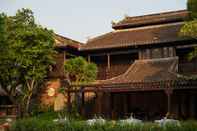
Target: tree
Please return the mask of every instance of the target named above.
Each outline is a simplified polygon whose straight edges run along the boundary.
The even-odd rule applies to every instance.
[[[16,56],[11,48],[11,44],[9,44],[8,25],[7,26],[8,17],[4,14],[0,14],[0,62],[1,60],[0,65],[0,85],[8,95],[10,99],[13,103],[16,103],[16,99],[14,97],[16,94],[16,88],[19,84],[18,80],[20,75],[19,74],[16,62],[15,61]]]
[[[180,31],[180,35],[184,37],[188,37],[193,39],[197,39],[197,1],[195,0],[188,0],[187,4],[187,8],[189,13],[189,17],[187,18],[190,18],[186,21],[185,22],[185,23],[181,29]],[[197,56],[197,48],[195,48],[194,51],[189,54],[189,58],[190,60]]]
[[[68,77],[69,77],[69,82],[70,80],[72,84],[80,85],[81,84],[86,84],[92,82],[96,79],[97,75],[97,68],[96,64],[92,63],[88,63],[83,57],[75,57],[77,58],[73,58],[66,61],[64,67],[65,67],[65,71]],[[82,94],[79,92],[75,94],[75,101],[74,106],[75,106],[74,110],[76,110],[73,112],[78,113],[75,111],[78,111],[79,113],[80,107],[80,102],[79,102],[81,98]],[[69,102],[68,110],[70,113],[70,104]],[[74,88],[80,89],[80,87],[76,87]],[[69,96],[70,96],[69,92],[68,95]]]
[[[189,12],[189,17],[192,21],[193,20],[197,19],[197,1],[195,0],[188,0],[187,4],[187,8]]]
[[[197,1],[195,0],[188,0],[187,5],[187,7],[189,14],[188,20],[187,20],[182,28],[181,27],[180,34],[183,36],[191,37],[196,39],[197,37]]]
[[[25,112],[28,113],[30,101],[35,90],[44,80],[46,78],[48,70],[50,65],[54,63],[53,56],[55,52],[53,44],[54,44],[54,38],[53,31],[46,29],[41,26],[36,24],[34,19],[33,12],[28,9],[21,9],[23,10],[18,10],[15,16],[11,16],[4,18],[6,19],[6,23],[5,27],[7,36],[5,42],[2,42],[0,49],[4,50],[4,52],[0,52],[0,60],[3,60],[0,65],[0,72],[1,84],[4,89],[8,89],[6,87],[12,85],[9,83],[17,83],[17,85],[21,85],[20,89],[23,93],[23,97],[22,102],[24,104]],[[17,86],[12,86],[15,93]],[[8,82],[6,86],[6,81]]]
[[[69,76],[72,83],[75,84],[86,84],[95,80],[97,75],[97,66],[93,63],[89,63],[82,57],[75,57],[77,58],[73,58],[66,61],[64,67],[65,67],[65,71],[68,75]]]

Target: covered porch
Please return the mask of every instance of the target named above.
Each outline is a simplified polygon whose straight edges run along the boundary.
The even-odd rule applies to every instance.
[[[128,117],[132,114],[137,118],[144,120],[152,120],[159,119],[163,117],[168,113],[170,114],[170,117],[178,119],[197,119],[197,112],[196,114],[197,108],[197,80],[174,80],[172,81],[150,82],[131,83],[113,84],[110,85],[106,84],[101,85],[97,84],[91,85],[81,85],[81,90],[66,90],[67,94],[77,93],[81,93],[81,114],[88,118],[92,118],[95,115],[102,116],[106,118],[118,119]],[[88,93],[95,93],[95,97],[88,98]],[[92,102],[91,106],[87,100],[87,99]],[[68,108],[70,102],[68,98]]]

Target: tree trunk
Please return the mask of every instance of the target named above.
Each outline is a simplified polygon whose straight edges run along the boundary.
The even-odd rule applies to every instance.
[[[29,116],[29,108],[32,95],[32,93],[30,93],[27,98],[25,108],[25,116]]]
[[[25,97],[24,95],[24,105],[25,103],[24,108],[24,114],[25,116],[29,116],[29,111],[30,103],[33,93],[33,91],[35,84],[34,82],[36,81],[32,80],[30,81],[26,81],[28,91],[26,95]]]

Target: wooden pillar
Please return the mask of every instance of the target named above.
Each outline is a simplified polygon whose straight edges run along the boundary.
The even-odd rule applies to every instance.
[[[128,100],[127,96],[128,98],[127,94],[123,94],[123,105],[124,103],[123,107],[124,111],[124,115],[127,115],[128,113],[128,101],[126,100]]]
[[[64,62],[66,59],[66,51],[64,51]]]
[[[64,54],[63,67],[63,72],[65,76],[65,71],[64,64],[66,60],[66,52],[64,50]]]
[[[107,64],[106,75],[106,79],[109,79],[110,77],[110,65],[111,67],[110,63],[111,65],[110,60],[110,54],[107,54]]]
[[[102,92],[97,92],[97,111],[98,115],[101,115],[102,113]]]
[[[171,89],[166,89],[165,92],[167,96],[167,112],[170,113],[171,113],[171,97],[173,93],[173,90]]]
[[[69,89],[68,88],[67,97],[67,110],[70,115],[71,112],[71,97]]]
[[[80,92],[82,93],[81,96],[82,94],[81,99],[81,113],[84,117],[85,115],[85,93],[84,92]]]
[[[171,107],[171,94],[167,94],[167,100],[168,106],[167,104],[168,108],[168,112],[171,113],[171,109],[170,111]]]
[[[114,104],[114,95],[115,94],[111,93],[111,118],[114,120],[116,117],[115,109]]]
[[[138,53],[139,59],[142,59],[142,54],[140,50]]]
[[[107,67],[109,71],[111,65],[110,58],[110,54],[107,54]]]
[[[194,119],[195,117],[195,95],[192,93],[190,93],[190,118]]]
[[[91,61],[91,57],[92,56],[88,55],[88,63],[92,62]]]
[[[151,58],[150,53],[151,55],[150,50],[151,49],[146,49],[146,59],[150,59]]]
[[[105,111],[105,117],[107,118],[111,118],[111,113],[112,109],[111,104],[111,93],[109,92],[105,92],[103,97],[105,101],[103,101],[104,105],[103,105],[105,109],[104,113]]]

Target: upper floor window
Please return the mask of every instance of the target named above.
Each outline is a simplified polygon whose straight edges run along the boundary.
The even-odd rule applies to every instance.
[[[176,56],[175,48],[173,47],[162,47],[158,48],[154,48],[144,49],[140,51],[139,52],[139,57],[140,55],[139,59],[148,59],[163,58],[172,57]]]

